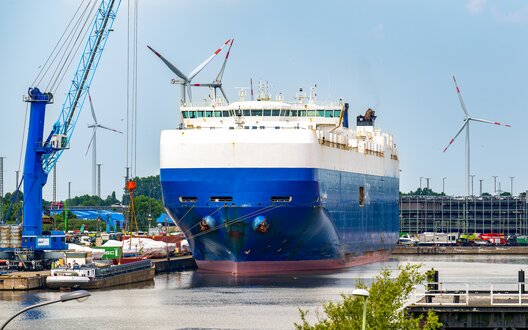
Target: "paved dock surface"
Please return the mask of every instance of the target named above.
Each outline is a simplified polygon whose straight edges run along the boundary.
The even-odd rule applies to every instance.
[[[397,245],[392,253],[396,255],[411,254],[430,254],[434,255],[438,254],[475,255],[481,254],[486,255],[528,255],[528,246],[417,246]]]

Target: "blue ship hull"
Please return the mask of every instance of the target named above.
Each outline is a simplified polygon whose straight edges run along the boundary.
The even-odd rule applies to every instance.
[[[245,273],[268,271],[338,268],[350,265],[375,261],[387,256],[398,239],[398,210],[399,180],[393,177],[384,177],[322,169],[302,168],[197,168],[193,169],[161,169],[161,181],[165,207],[187,237],[194,256],[200,268],[226,272]],[[359,186],[364,188],[362,206]],[[266,227],[258,227],[264,218]]]

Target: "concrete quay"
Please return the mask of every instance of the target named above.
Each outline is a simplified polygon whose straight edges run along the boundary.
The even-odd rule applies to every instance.
[[[392,253],[396,255],[417,254],[436,255],[445,254],[468,255],[476,255],[480,254],[485,255],[528,255],[528,246],[413,246],[397,245]]]

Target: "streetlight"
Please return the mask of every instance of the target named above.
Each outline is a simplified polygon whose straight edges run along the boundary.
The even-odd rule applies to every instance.
[[[497,193],[496,182],[498,176],[492,176],[494,179],[494,195],[498,194]]]
[[[364,301],[363,302],[363,309],[362,326],[362,330],[365,330],[366,328],[366,311],[367,301],[369,296],[369,292],[367,290],[363,289],[356,289],[352,291],[352,295],[355,296],[359,297],[363,297]]]
[[[26,308],[18,312],[12,316],[1,326],[0,330],[4,330],[7,324],[17,316],[29,310],[39,307],[59,302],[64,302],[72,300],[77,300],[78,302],[82,302],[88,299],[91,295],[88,291],[84,290],[74,291],[63,295],[58,299],[54,300],[33,305]]]

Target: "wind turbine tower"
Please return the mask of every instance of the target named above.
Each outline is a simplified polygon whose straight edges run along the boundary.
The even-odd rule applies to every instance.
[[[97,193],[96,183],[97,175],[97,148],[96,150],[97,142],[96,138],[97,134],[97,129],[100,128],[104,129],[118,133],[123,134],[123,132],[101,125],[97,121],[90,93],[88,93],[89,100],[91,112],[94,121],[95,122],[87,127],[92,128],[93,132],[92,137],[88,146],[86,153],[87,154],[93,142],[92,153],[92,194],[94,197]]]
[[[511,127],[510,125],[492,121],[470,117],[470,116],[467,110],[455,77],[453,75],[453,80],[455,85],[458,97],[463,111],[465,115],[463,122],[463,124],[456,134],[451,140],[447,146],[444,150],[445,153],[449,147],[455,140],[460,134],[462,130],[466,129],[465,153],[465,175],[466,187],[465,193],[467,197],[470,192],[470,138],[469,127],[470,121],[479,122],[495,125],[503,126],[507,127]]]

